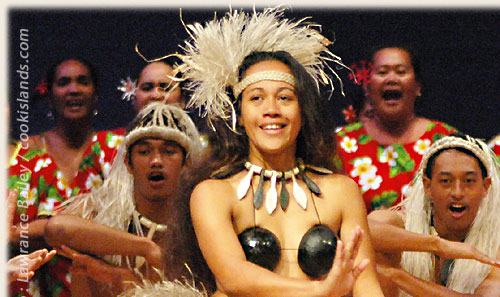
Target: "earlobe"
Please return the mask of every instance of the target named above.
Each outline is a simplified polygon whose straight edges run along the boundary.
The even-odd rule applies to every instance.
[[[129,159],[129,153],[128,153],[124,156],[124,160],[123,160],[127,168],[128,173],[133,174],[132,172],[133,166],[134,165],[130,164]]]
[[[425,196],[429,198],[430,199],[431,194],[430,196],[431,181],[428,177],[424,175],[422,178],[422,180],[424,188]]]
[[[485,190],[485,192],[489,192],[488,191],[491,185],[491,177],[487,177],[483,179],[483,186]]]

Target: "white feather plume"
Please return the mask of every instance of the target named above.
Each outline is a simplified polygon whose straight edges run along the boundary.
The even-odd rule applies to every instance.
[[[225,91],[227,87],[234,87],[238,82],[238,69],[245,57],[256,51],[286,51],[300,63],[314,79],[318,88],[320,83],[326,85],[330,84],[333,90],[331,79],[325,72],[325,68],[339,78],[327,62],[333,62],[347,68],[342,62],[340,58],[329,51],[327,46],[332,43],[322,36],[315,28],[321,28],[316,24],[305,23],[306,18],[293,22],[283,17],[284,8],[266,8],[261,13],[254,10],[252,14],[231,10],[222,19],[215,19],[203,25],[196,23],[185,26],[191,38],[181,47],[185,53],[178,56],[185,62],[176,70],[182,72],[183,78],[190,81],[186,87],[194,92],[188,103],[188,107],[204,108],[202,116],[207,117],[210,123],[212,119],[219,118],[227,120],[232,118],[234,130],[235,120],[235,112],[232,100]]]

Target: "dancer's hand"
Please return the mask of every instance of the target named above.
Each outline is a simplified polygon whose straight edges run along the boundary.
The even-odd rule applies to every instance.
[[[321,281],[321,286],[329,290],[325,296],[335,297],[343,296],[351,292],[357,279],[370,262],[368,259],[362,259],[356,266],[354,264],[363,236],[362,228],[358,227],[352,231],[351,239],[347,240],[344,247],[344,242],[339,240],[337,243],[336,253],[333,265],[330,271],[325,279]]]
[[[500,261],[496,259],[490,257],[486,255],[478,250],[473,246],[467,243],[445,240],[447,239],[440,238],[438,244],[438,250],[436,253],[438,256],[444,259],[471,259],[476,260],[485,264],[494,265],[492,266],[500,267]]]
[[[86,254],[82,254],[68,247],[63,245],[60,252],[63,255],[73,260],[73,264],[71,268],[71,273],[78,275],[84,275],[89,277],[98,282],[121,282],[126,278],[133,277],[133,273],[127,269],[111,265],[102,260],[96,258]]]
[[[14,280],[21,279],[25,280],[27,279],[31,279],[37,269],[49,261],[56,254],[55,250],[50,251],[49,253],[47,249],[43,249],[35,251],[29,254],[25,254],[19,255],[11,259],[7,263],[7,269],[9,277],[9,282],[16,281]]]

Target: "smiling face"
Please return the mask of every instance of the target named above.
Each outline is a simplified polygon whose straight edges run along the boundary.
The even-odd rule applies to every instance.
[[[479,208],[481,201],[486,195],[490,185],[491,181],[490,177],[483,178],[481,170],[478,161],[473,157],[463,152],[453,149],[449,149],[438,155],[434,161],[432,172],[431,179],[425,176],[423,180],[426,195],[433,203],[433,211],[434,224],[437,231],[441,236],[449,239],[462,240],[466,236]]]
[[[58,119],[75,120],[86,118],[90,118],[92,112],[96,105],[97,101],[95,86],[88,67],[76,60],[67,60],[58,65],[55,71],[53,82],[51,88],[51,98],[52,104]]]
[[[371,75],[370,82],[365,88],[366,94],[370,101],[376,114],[383,119],[394,119],[403,120],[414,116],[414,108],[416,97],[420,95],[421,87],[420,83],[416,80],[414,71],[410,56],[408,52],[402,49],[396,48],[385,48],[376,52],[373,58],[373,69]]]
[[[139,140],[130,146],[129,151],[130,156],[125,161],[128,169],[134,178],[134,195],[136,200],[141,199],[145,199],[151,201],[161,201],[166,199],[175,193],[177,186],[179,176],[184,163],[184,151],[180,145],[175,142],[161,139],[148,137]]]
[[[296,147],[296,140],[301,128],[302,121],[299,100],[295,92],[294,86],[282,81],[264,80],[248,85],[243,91],[242,94],[240,123],[244,128],[249,138],[250,148],[250,156],[269,155],[284,154],[290,158],[294,158]],[[290,68],[282,62],[275,60],[267,60],[255,64],[248,68],[244,74],[246,76],[259,72],[266,71],[278,71],[291,74]]]
[[[135,109],[138,111],[152,101],[165,101],[165,103],[177,103],[184,107],[184,102],[179,85],[174,87],[171,77],[173,74],[173,68],[165,63],[161,62],[155,62],[146,66],[141,72],[136,92],[134,104]]]

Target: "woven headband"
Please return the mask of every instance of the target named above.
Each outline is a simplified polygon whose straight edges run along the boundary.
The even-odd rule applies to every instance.
[[[451,149],[459,147],[466,149],[473,153],[482,163],[486,168],[488,172],[488,175],[491,175],[490,169],[490,165],[492,161],[487,145],[483,142],[468,135],[466,135],[466,139],[454,136],[447,136],[440,139],[433,144],[426,153],[423,158],[420,166],[421,172],[425,172],[427,165],[428,161],[434,154],[443,149],[447,148]]]
[[[254,83],[265,80],[282,81],[288,83],[293,86],[295,86],[295,80],[294,76],[290,74],[285,72],[275,71],[261,71],[263,72],[258,72],[250,75],[246,77],[236,84],[233,90],[234,96],[237,98],[246,87]]]
[[[201,144],[199,134],[194,124],[189,116],[184,110],[174,104],[167,104],[155,101],[144,107],[136,118],[135,122],[135,126],[125,137],[124,142],[127,149],[135,142],[140,139],[146,137],[155,137],[167,140],[171,140],[176,142],[186,150],[188,156],[195,160],[200,157],[201,149]]]

